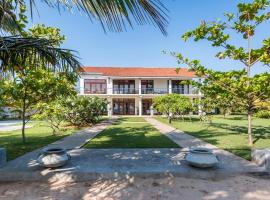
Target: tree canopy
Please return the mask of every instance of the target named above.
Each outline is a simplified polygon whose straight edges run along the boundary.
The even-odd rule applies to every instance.
[[[206,96],[215,101],[217,97],[223,98],[242,107],[246,110],[248,117],[248,129],[249,143],[251,146],[253,142],[252,135],[252,116],[255,108],[258,104],[259,101],[264,101],[269,100],[270,77],[268,73],[257,74],[253,78],[250,73],[253,66],[257,63],[268,66],[270,62],[270,37],[263,40],[261,46],[258,48],[252,48],[252,40],[256,35],[256,31],[260,24],[264,23],[270,19],[269,2],[268,0],[255,0],[250,3],[239,3],[237,7],[237,13],[225,13],[225,20],[218,20],[211,22],[207,22],[203,21],[198,27],[193,30],[189,31],[182,35],[182,39],[185,41],[192,39],[196,42],[203,40],[208,41],[212,47],[218,48],[219,52],[215,55],[219,59],[231,59],[239,62],[243,64],[244,70],[221,72],[208,69],[201,64],[199,60],[191,60],[185,57],[181,54],[175,54],[179,63],[183,63],[189,66],[191,70],[194,70],[198,76],[203,78],[204,80],[203,84],[194,83],[203,91]],[[234,32],[241,35],[243,40],[243,46],[235,46],[231,41],[232,37],[230,33]]]

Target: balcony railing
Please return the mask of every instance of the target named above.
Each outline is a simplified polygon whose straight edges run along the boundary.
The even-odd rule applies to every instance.
[[[113,94],[139,94],[139,89],[132,89],[126,88],[128,89],[113,89]]]
[[[139,94],[139,89],[135,88],[136,89],[113,89],[109,88],[100,90],[88,90],[84,88],[83,89],[84,90],[80,90],[84,92],[84,94],[111,94],[112,91],[112,94]],[[167,88],[142,88],[141,90],[141,94],[167,94],[169,93],[169,89]],[[172,93],[181,94],[199,94],[199,93],[198,89],[194,88],[188,89],[190,90],[185,90],[182,88],[172,88]]]
[[[168,89],[166,88],[142,88],[141,90],[141,94],[165,94],[169,93]]]
[[[84,89],[84,94],[106,94],[107,93],[107,89],[105,88],[106,89],[98,90],[90,90]]]

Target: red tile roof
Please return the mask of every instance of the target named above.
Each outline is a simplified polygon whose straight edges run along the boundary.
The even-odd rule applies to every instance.
[[[190,72],[187,68],[180,68],[179,73],[176,72],[176,68],[162,68],[154,67],[156,68],[150,67],[152,68],[133,67],[129,68],[119,67],[91,67],[85,66],[81,68],[81,72],[95,73],[99,73],[105,76],[109,76],[130,77],[196,77],[194,72]]]

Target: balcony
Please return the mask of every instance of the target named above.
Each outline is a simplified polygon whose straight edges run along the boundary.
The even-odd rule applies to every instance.
[[[142,88],[141,90],[141,94],[165,94],[169,93],[168,89],[166,88]]]
[[[139,94],[139,89],[128,88],[124,89],[126,88],[117,89],[119,88],[114,88],[113,90],[113,94]]]
[[[84,94],[106,94],[107,93],[107,89],[105,88],[97,90],[93,90],[92,88],[92,90],[84,88]]]

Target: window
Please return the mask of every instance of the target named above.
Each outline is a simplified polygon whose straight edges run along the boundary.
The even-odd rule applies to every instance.
[[[113,93],[116,94],[134,94],[136,93],[135,88],[135,80],[113,80]]]
[[[102,79],[85,79],[84,82],[84,92],[87,94],[106,94],[107,87],[106,84],[106,80]]]
[[[120,115],[134,115],[135,113],[135,99],[113,99],[113,114]]]
[[[180,83],[183,81],[179,80],[172,80],[172,93],[183,94],[184,94],[184,84]]]
[[[152,80],[141,80],[141,93],[144,94],[152,94],[154,91],[153,92],[154,88],[154,81]]]

